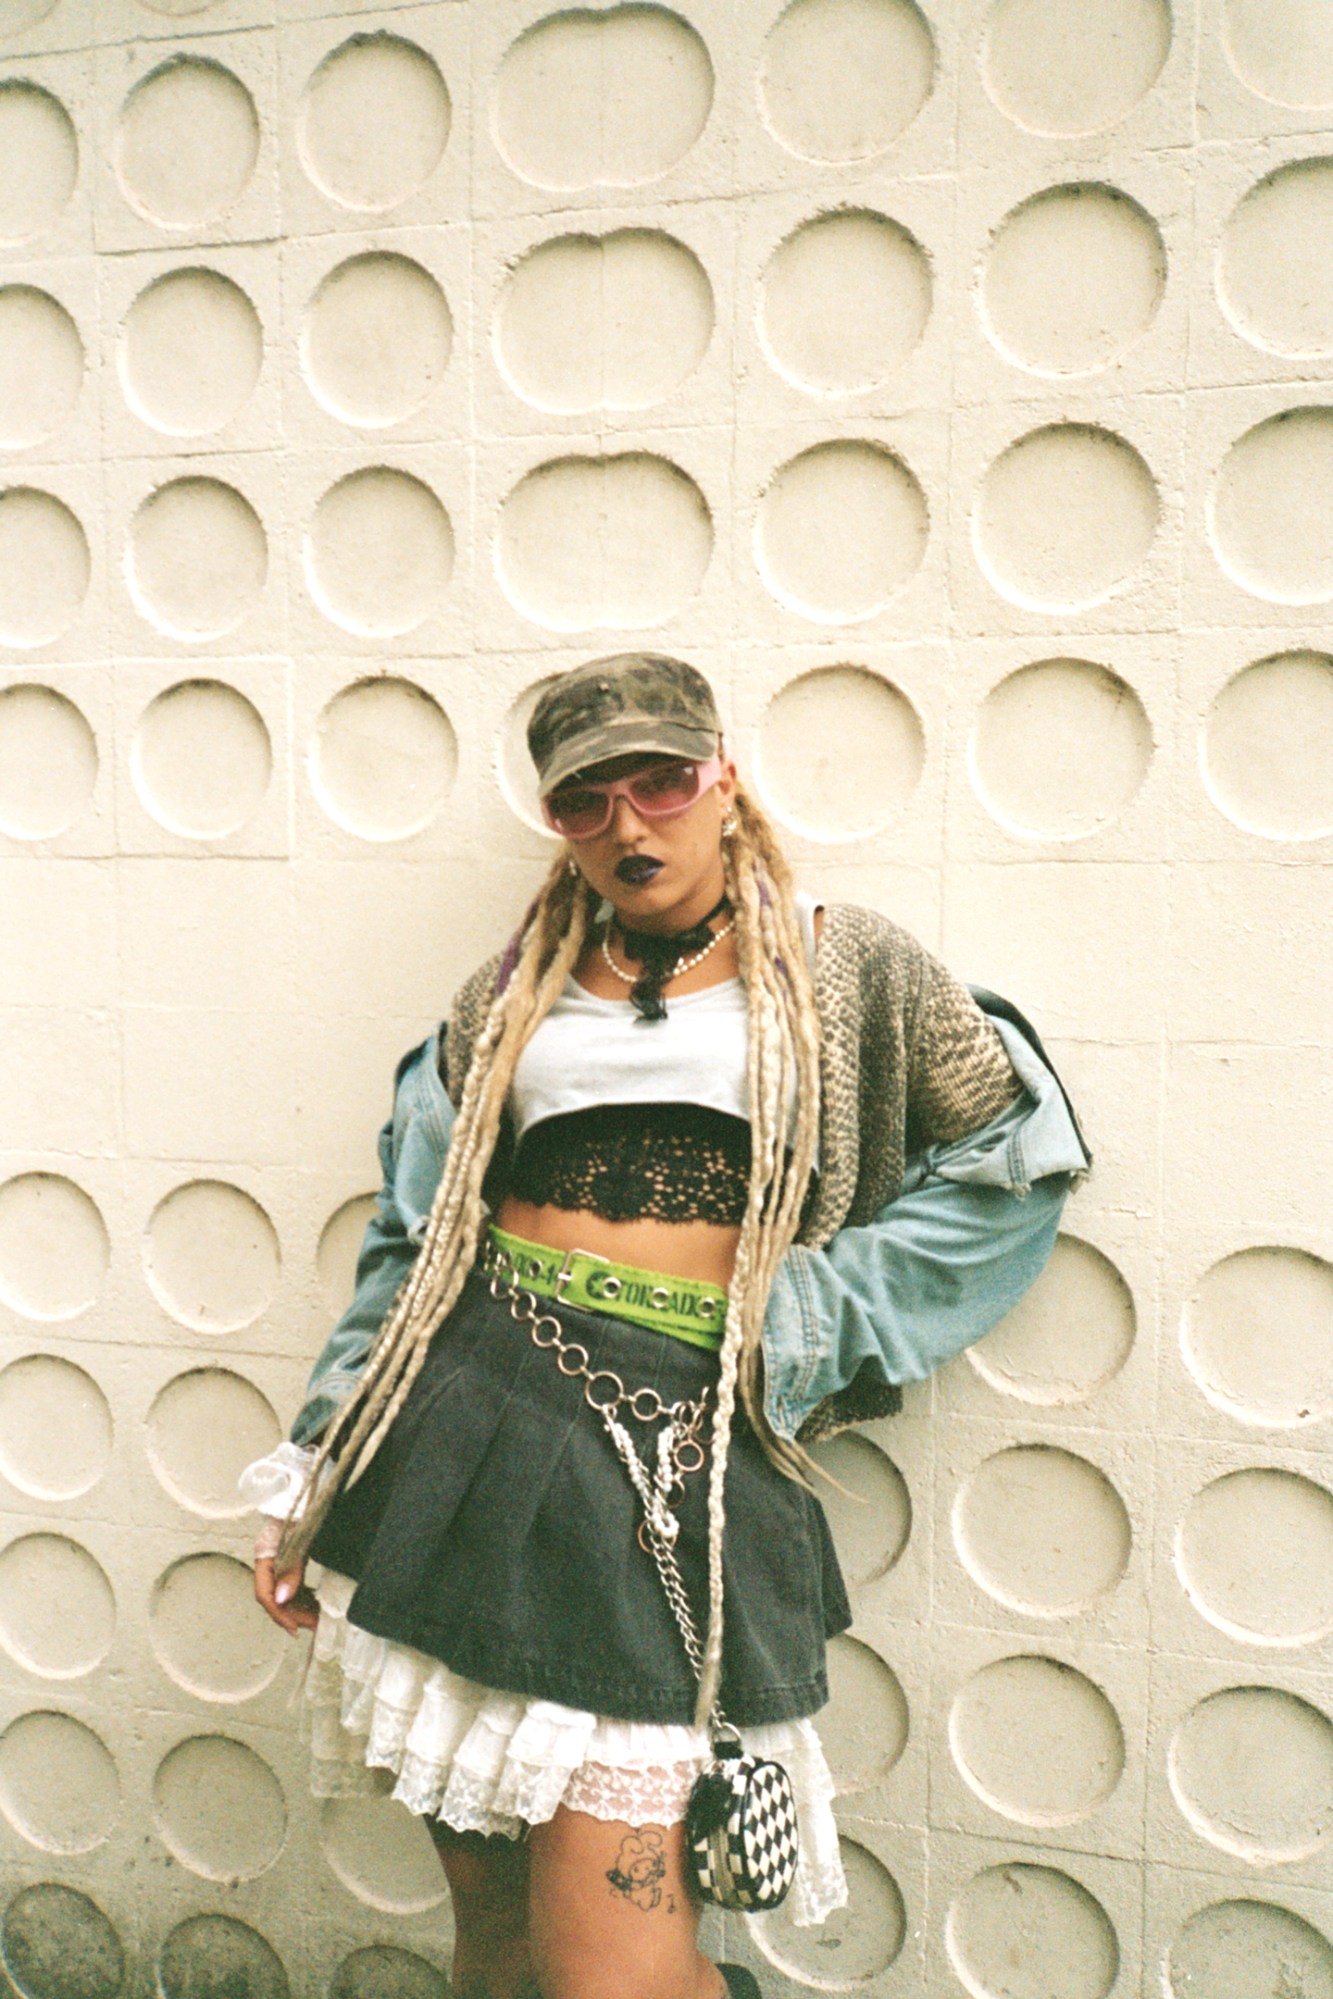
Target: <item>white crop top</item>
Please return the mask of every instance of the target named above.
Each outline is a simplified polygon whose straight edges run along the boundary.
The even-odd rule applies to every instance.
[[[552,1117],[604,1104],[685,1102],[704,1106],[748,1120],[746,1070],[748,1023],[745,990],[738,976],[685,995],[666,994],[667,1018],[645,1023],[628,1000],[605,999],[586,990],[571,974],[558,998],[521,1053],[513,1075],[508,1102],[517,1141],[533,1125]],[[799,891],[795,901],[808,963],[814,967],[816,899]]]

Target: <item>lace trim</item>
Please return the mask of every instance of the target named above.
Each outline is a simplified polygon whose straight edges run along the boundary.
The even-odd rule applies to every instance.
[[[317,1588],[321,1611],[306,1677],[303,1721],[312,1753],[312,1791],[318,1798],[388,1793],[419,1815],[437,1816],[456,1829],[518,1837],[526,1826],[546,1822],[561,1804],[600,1818],[667,1825],[681,1820],[694,1777],[707,1759],[707,1738],[685,1726],[619,1722],[553,1703],[491,1690],[457,1674],[422,1653],[366,1634],[345,1617],[355,1584],[330,1570]],[[740,1731],[747,1749],[782,1761],[792,1777],[801,1835],[801,1857],[787,1910],[797,1927],[816,1925],[848,1900],[833,1808],[834,1785],[813,1723],[803,1719]]]
[[[518,1197],[537,1204],[591,1212],[610,1220],[650,1218],[667,1221],[704,1220],[721,1224],[738,1224],[744,1217],[750,1176],[751,1138],[748,1122],[706,1106],[678,1103],[600,1104],[543,1119],[524,1133],[511,1167],[510,1188]]]
[[[562,1801],[566,1807],[605,1820],[619,1820],[635,1825],[651,1824],[668,1825],[683,1821],[691,1790],[703,1764],[702,1760],[670,1765],[651,1765],[639,1769],[613,1766],[585,1760],[571,1775]]]
[[[284,1440],[268,1455],[247,1465],[238,1478],[237,1491],[252,1507],[270,1517],[284,1519],[289,1517],[304,1487],[308,1467],[315,1455],[315,1449]]]

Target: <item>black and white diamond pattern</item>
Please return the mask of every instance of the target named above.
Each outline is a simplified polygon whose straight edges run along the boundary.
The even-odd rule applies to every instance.
[[[786,1771],[777,1764],[743,1757],[728,1759],[721,1767],[727,1786],[726,1811],[710,1810],[707,1823],[691,1829],[690,1845],[703,1895],[723,1906],[758,1911],[776,1908],[786,1896],[794,1878],[799,1846],[794,1796]]]

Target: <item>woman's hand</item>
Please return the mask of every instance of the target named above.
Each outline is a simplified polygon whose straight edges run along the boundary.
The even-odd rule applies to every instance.
[[[294,1637],[300,1629],[314,1629],[318,1623],[319,1607],[314,1595],[304,1584],[305,1562],[277,1577],[275,1560],[270,1556],[257,1556],[254,1565],[254,1592],[256,1600],[274,1622]]]

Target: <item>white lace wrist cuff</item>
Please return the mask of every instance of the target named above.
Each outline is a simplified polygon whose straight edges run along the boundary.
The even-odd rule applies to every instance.
[[[304,1488],[308,1469],[316,1454],[315,1449],[284,1440],[273,1452],[247,1466],[238,1477],[238,1491],[255,1509],[270,1517],[282,1521],[290,1517]]]

